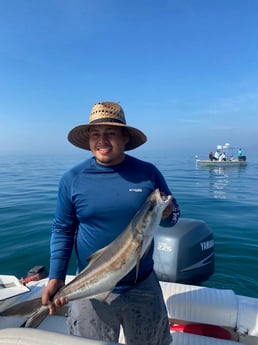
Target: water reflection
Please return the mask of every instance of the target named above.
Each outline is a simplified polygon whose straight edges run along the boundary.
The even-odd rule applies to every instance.
[[[210,168],[209,169],[209,174],[210,180],[209,185],[210,187],[209,192],[212,193],[214,198],[217,199],[225,199],[227,198],[226,189],[227,184],[228,186],[229,181],[229,177],[224,167],[212,167]]]
[[[198,167],[197,170],[205,170],[209,173],[208,178],[209,190],[209,194],[211,194],[213,198],[218,199],[227,199],[229,193],[231,194],[237,187],[236,183],[236,179],[238,180],[240,174],[244,172],[247,166],[241,166],[223,167],[213,166],[211,167]]]

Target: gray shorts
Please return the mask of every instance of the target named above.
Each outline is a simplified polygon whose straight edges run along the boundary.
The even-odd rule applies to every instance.
[[[163,298],[161,288],[154,272],[143,281],[137,284],[130,290],[122,294],[110,294],[104,302],[100,302],[95,299],[81,299],[72,302],[70,306],[67,324],[69,334],[101,340],[105,341],[118,342],[120,330],[120,326],[122,326],[127,345],[170,345],[172,340],[169,329],[169,325],[166,307]]]

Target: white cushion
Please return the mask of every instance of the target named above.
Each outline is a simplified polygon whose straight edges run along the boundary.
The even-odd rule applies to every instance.
[[[238,309],[238,299],[234,292],[231,290],[208,288],[199,286],[171,283],[160,282],[167,307],[169,317],[173,319],[199,323],[203,323],[228,327],[236,327],[237,323]]]

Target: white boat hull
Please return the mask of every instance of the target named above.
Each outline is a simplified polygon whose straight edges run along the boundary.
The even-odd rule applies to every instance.
[[[173,345],[200,345],[204,344],[211,345],[258,344],[258,299],[237,295],[231,290],[216,289],[198,286],[174,283],[160,282],[166,304],[171,325],[171,330],[173,338]],[[73,345],[82,343],[91,345],[112,344],[110,343],[90,340],[77,337],[68,336],[66,328],[66,310],[64,307],[61,314],[46,318],[37,330],[20,328],[26,318],[14,317],[0,317],[0,344],[18,344],[21,339],[23,340],[22,344],[29,345],[62,345],[65,343]],[[4,310],[8,306],[41,296],[42,291],[47,282],[47,278],[40,281],[28,283],[29,291],[1,301],[0,306],[0,311]],[[181,331],[184,327],[191,325],[192,333],[180,332],[175,332],[178,326]],[[209,330],[213,326],[217,326],[218,332],[214,338],[214,334],[209,334]],[[218,339],[224,334],[222,330],[227,331],[228,339]],[[205,331],[203,335],[198,335],[201,324]],[[125,343],[122,332],[119,340],[121,344]],[[71,280],[73,276],[68,276],[67,281]]]
[[[236,167],[245,166],[247,165],[247,161],[232,160],[230,161],[216,161],[204,160],[196,159],[196,165],[200,167]]]

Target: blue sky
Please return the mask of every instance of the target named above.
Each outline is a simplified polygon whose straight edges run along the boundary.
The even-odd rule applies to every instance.
[[[246,151],[257,148],[258,126],[258,1],[254,0],[127,0],[0,0],[0,153],[58,153],[73,153],[79,150],[67,142],[68,131],[75,126],[87,122],[91,106],[98,101],[108,100],[120,102],[125,111],[128,124],[140,128],[149,138],[142,150],[150,151],[157,148],[169,152],[184,149],[208,152],[219,144],[228,143],[242,147]]]

